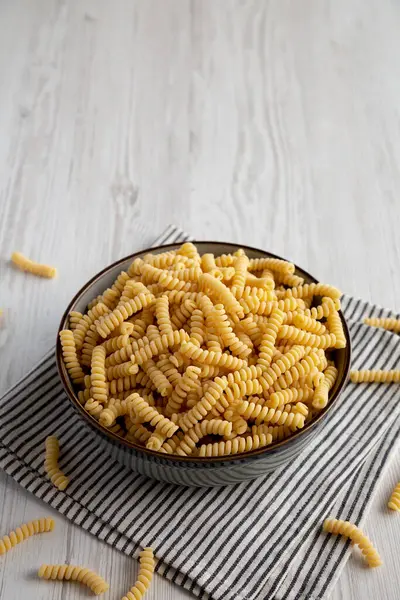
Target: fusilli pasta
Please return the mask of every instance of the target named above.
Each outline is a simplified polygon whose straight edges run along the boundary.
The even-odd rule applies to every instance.
[[[44,467],[47,475],[55,487],[56,487],[60,490],[64,490],[67,486],[70,480],[63,474],[58,465],[59,451],[59,440],[54,436],[50,436],[46,438],[45,447],[45,460]]]
[[[70,330],[61,333],[64,360],[82,406],[87,413],[114,434],[123,437],[134,446],[144,446],[153,451],[200,456],[217,456],[228,453],[246,452],[286,438],[312,420],[326,404],[337,372],[334,366],[335,352],[346,343],[340,315],[340,292],[328,285],[306,283],[296,274],[293,263],[273,258],[249,259],[243,250],[216,258],[211,254],[200,256],[194,244],[186,243],[181,248],[135,259],[126,271],[121,272],[111,286],[89,303],[86,313],[74,311],[69,315]],[[213,436],[215,444],[200,444],[203,434]]]
[[[109,589],[109,584],[100,576],[96,573],[84,567],[64,564],[65,565],[48,565],[44,564],[39,568],[38,577],[47,580],[64,580],[82,583],[91,589],[95,595],[99,595],[105,592]]]
[[[357,526],[350,522],[336,519],[326,519],[323,524],[323,528],[326,532],[350,538],[354,543],[358,545],[367,562],[370,567],[376,567],[381,565],[382,561],[377,551],[374,547],[372,543],[368,538]]]
[[[51,518],[40,518],[42,519],[33,520],[16,528],[15,531],[11,531],[8,535],[3,536],[0,540],[0,556],[11,550],[15,546],[33,535],[41,533],[53,531],[54,527],[54,520]]]

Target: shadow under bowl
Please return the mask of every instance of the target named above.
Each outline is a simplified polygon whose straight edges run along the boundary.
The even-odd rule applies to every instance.
[[[111,432],[103,426],[83,408],[79,401],[62,359],[61,344],[57,335],[56,357],[58,370],[68,399],[86,427],[87,434],[96,440],[99,450],[135,471],[151,478],[179,485],[205,487],[230,485],[255,478],[276,469],[293,460],[306,446],[318,431],[334,406],[346,383],[350,369],[351,349],[350,335],[343,315],[340,313],[347,344],[346,348],[334,351],[334,358],[338,373],[338,377],[330,393],[328,405],[313,419],[289,438],[272,444],[267,447],[241,454],[217,457],[184,457],[166,454],[146,449]],[[89,302],[111,285],[122,270],[126,270],[134,259],[150,253],[158,253],[178,248],[181,244],[176,243],[147,249],[131,255],[114,263],[100,272],[81,288],[69,304],[60,322],[59,331],[68,326],[68,315],[73,310],[85,312]],[[201,254],[213,253],[217,256],[223,254],[232,253],[243,247],[250,258],[268,257],[282,258],[271,253],[250,247],[231,243],[215,242],[194,242]],[[296,266],[296,273],[309,283],[318,281],[301,268]]]

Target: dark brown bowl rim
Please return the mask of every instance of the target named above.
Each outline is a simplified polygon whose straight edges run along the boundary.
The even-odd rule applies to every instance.
[[[324,409],[303,428],[295,432],[288,438],[265,447],[247,452],[231,455],[212,457],[203,457],[179,456],[153,451],[129,441],[108,430],[86,411],[80,403],[70,382],[64,372],[59,334],[66,324],[71,310],[80,297],[91,285],[97,281],[107,272],[128,260],[133,260],[139,255],[167,250],[177,246],[179,242],[147,248],[120,259],[109,265],[92,277],[87,283],[82,286],[69,303],[61,319],[57,334],[56,351],[56,360],[58,372],[67,395],[70,400],[86,420],[104,435],[129,448],[148,455],[153,458],[163,459],[177,463],[181,462],[188,463],[198,463],[203,464],[241,461],[253,458],[261,454],[265,455],[293,442],[301,436],[307,433],[317,425],[333,407],[347,381],[349,373],[351,360],[351,341],[347,324],[341,311],[339,311],[346,339],[346,352],[343,376],[333,395]],[[268,257],[276,258],[282,260],[288,260],[275,254],[250,246],[231,242],[209,241],[192,241],[194,245],[205,244],[211,244],[224,246],[228,245],[252,251]],[[313,282],[318,283],[318,280],[302,268],[294,263],[297,270],[305,275]]]

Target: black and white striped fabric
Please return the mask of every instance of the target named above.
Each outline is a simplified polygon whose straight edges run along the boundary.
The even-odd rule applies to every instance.
[[[349,555],[349,545],[341,539],[327,536],[321,532],[322,520],[329,515],[362,524],[380,477],[399,438],[399,394],[397,385],[348,385],[333,413],[302,454],[288,466],[254,481],[227,488],[204,489],[182,488],[146,479],[98,453],[95,443],[87,437],[78,417],[66,401],[57,375],[53,350],[21,381],[0,400],[0,466],[24,487],[99,538],[130,555],[135,555],[142,546],[153,546],[159,560],[157,570],[162,575],[191,591],[200,598],[297,600],[323,598],[329,594]],[[375,368],[390,369],[399,366],[400,352],[399,338],[391,333],[362,325],[365,316],[396,316],[388,311],[345,296],[342,307],[349,324],[353,345],[353,368]],[[72,478],[69,487],[63,492],[56,490],[45,477],[43,466],[44,439],[50,434],[59,435],[62,451],[61,468]],[[159,244],[190,239],[183,232],[172,226],[155,242]]]

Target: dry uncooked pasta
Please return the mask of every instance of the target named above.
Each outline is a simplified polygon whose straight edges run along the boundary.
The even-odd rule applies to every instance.
[[[392,331],[396,333],[400,333],[400,319],[390,318],[365,318],[364,323],[371,326],[385,329],[389,331]]]
[[[323,528],[326,532],[346,537],[352,540],[352,542],[358,545],[367,562],[370,567],[376,567],[381,565],[382,561],[377,551],[369,539],[357,526],[350,522],[336,519],[326,519],[323,524]]]
[[[328,285],[306,283],[296,275],[293,263],[273,258],[248,258],[243,250],[216,258],[211,253],[200,256],[194,244],[186,243],[181,248],[135,259],[129,267],[118,276],[113,285],[92,301],[84,314],[73,311],[68,318],[70,329],[60,333],[61,340],[69,353],[64,352],[64,358],[81,404],[87,412],[103,426],[131,442],[155,451],[183,456],[215,456],[241,453],[262,448],[293,435],[327,406],[337,375],[335,353],[347,343],[340,314],[340,291]]]
[[[52,278],[56,277],[57,273],[57,269],[54,267],[45,264],[41,264],[36,262],[29,259],[19,252],[12,252],[11,260],[15,266],[17,266],[20,270],[31,273],[38,276],[46,278]]]
[[[149,588],[150,586],[154,571],[155,566],[154,553],[152,548],[148,547],[141,552],[140,551],[139,560],[140,565],[138,578],[134,585],[121,600],[141,600]]]
[[[51,518],[40,518],[42,519],[33,520],[16,528],[15,531],[11,531],[8,535],[3,536],[0,540],[0,556],[11,550],[15,546],[33,535],[46,532],[51,532],[54,528],[54,520]]]
[[[400,481],[396,486],[392,493],[388,503],[388,507],[392,510],[400,512]]]
[[[58,467],[59,449],[59,440],[54,436],[50,436],[46,438],[45,449],[45,460],[44,467],[47,475],[55,487],[63,491],[67,487],[69,480]]]
[[[79,582],[85,585],[91,589],[95,595],[101,595],[109,589],[109,585],[103,578],[93,571],[84,567],[71,565],[67,564],[53,565],[42,564],[38,572],[38,577],[47,580],[63,580]]]
[[[387,371],[381,370],[361,370],[359,371],[351,371],[350,376],[352,383],[364,383],[366,382],[371,383],[400,383],[400,370],[391,370]]]

